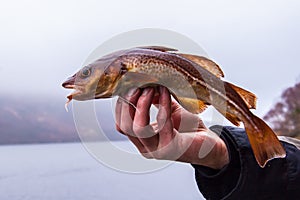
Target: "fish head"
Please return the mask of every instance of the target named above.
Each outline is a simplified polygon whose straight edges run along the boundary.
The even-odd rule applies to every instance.
[[[81,101],[93,99],[109,98],[115,95],[117,85],[119,80],[124,73],[124,69],[123,65],[121,61],[115,57],[108,57],[106,56],[86,66],[81,69],[76,73],[65,81],[62,86],[67,89],[74,89],[74,92],[66,97],[70,100],[66,103],[68,103],[73,99]]]

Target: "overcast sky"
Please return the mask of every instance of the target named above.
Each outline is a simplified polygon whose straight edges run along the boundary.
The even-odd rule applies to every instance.
[[[225,73],[225,79],[252,91],[259,97],[257,113],[262,114],[269,110],[284,89],[293,85],[300,74],[299,54],[300,40],[300,1],[282,0],[283,1],[269,0],[262,1],[254,0],[235,1],[231,0],[221,1],[186,0],[182,1],[160,0],[143,1],[139,0],[116,1],[112,0],[102,1],[81,0],[83,1],[41,0],[12,0],[1,2],[0,13],[0,76],[0,90],[1,94],[13,93],[21,96],[27,94],[34,96],[52,95],[63,99],[70,92],[61,88],[62,81],[79,69],[92,51],[111,37],[124,32],[142,28],[162,28],[172,30],[187,36],[203,47],[211,58],[219,64]]]

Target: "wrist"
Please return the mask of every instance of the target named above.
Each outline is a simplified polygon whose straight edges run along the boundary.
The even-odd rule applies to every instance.
[[[184,139],[183,143],[189,143],[187,149],[183,155],[177,161],[187,162],[192,164],[205,166],[214,169],[221,169],[229,163],[229,154],[225,142],[217,135],[213,132],[209,130],[204,131],[196,132],[195,133],[183,134]]]

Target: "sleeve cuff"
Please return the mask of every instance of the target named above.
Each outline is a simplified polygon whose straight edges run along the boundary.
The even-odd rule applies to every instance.
[[[221,199],[227,196],[237,187],[240,175],[241,169],[240,159],[237,145],[231,135],[224,131],[223,132],[223,127],[219,126],[214,126],[210,129],[220,135],[220,138],[224,140],[228,150],[230,162],[220,170],[216,170],[211,168],[199,165],[192,165],[195,169],[196,181],[200,190],[204,197],[208,199]]]
[[[286,159],[274,159],[268,162],[267,166],[264,168],[260,168],[256,161],[246,134],[245,130],[241,128],[231,127],[214,126],[210,129],[218,134],[219,134],[226,144],[229,154],[230,161],[229,164],[220,170],[216,170],[197,165],[192,165],[195,169],[196,181],[201,192],[205,198],[210,199],[255,199],[259,196],[265,199],[274,198],[274,191],[276,191],[277,197],[284,197],[287,180],[287,173]]]

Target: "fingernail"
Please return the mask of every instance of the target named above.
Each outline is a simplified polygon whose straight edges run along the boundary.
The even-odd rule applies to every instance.
[[[149,88],[145,88],[143,91],[142,96],[145,96],[153,89]]]
[[[131,97],[132,95],[133,97],[134,93],[135,95],[138,90],[137,88],[132,88],[127,92],[127,96]]]
[[[123,99],[119,98],[118,97],[117,104],[121,104],[122,102],[122,100]]]

